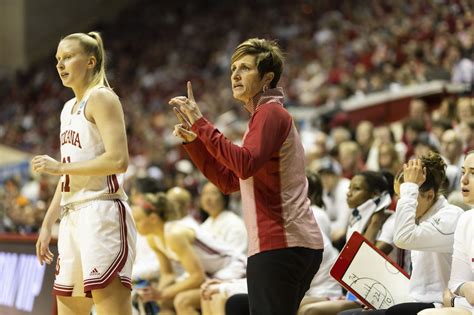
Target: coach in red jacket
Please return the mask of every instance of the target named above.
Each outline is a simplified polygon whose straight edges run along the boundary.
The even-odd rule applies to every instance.
[[[195,164],[206,177],[227,194],[241,190],[244,218],[249,237],[247,277],[250,308],[251,314],[295,315],[300,302],[319,267],[322,257],[323,242],[320,230],[310,209],[310,202],[307,196],[307,183],[304,166],[304,153],[300,138],[292,118],[283,105],[283,90],[276,87],[283,69],[282,52],[275,42],[254,38],[241,43],[235,50],[231,62],[231,76],[233,97],[242,102],[251,116],[242,146],[234,145],[208,121],[203,117],[194,99],[191,85],[188,81],[188,97],[180,96],[169,100],[182,123],[175,126],[174,134],[184,140],[186,150]]]

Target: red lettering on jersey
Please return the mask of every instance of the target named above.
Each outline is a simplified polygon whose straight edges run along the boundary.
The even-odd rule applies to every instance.
[[[74,145],[80,147],[78,148],[82,148],[80,143],[79,134],[80,133],[77,133],[75,134]]]
[[[77,133],[73,130],[66,130],[60,135],[61,145],[70,144],[74,146],[76,146],[82,149],[82,146],[81,146],[79,133]]]

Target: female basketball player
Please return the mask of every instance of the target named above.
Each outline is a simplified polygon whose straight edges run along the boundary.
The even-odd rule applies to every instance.
[[[140,296],[144,302],[156,300],[161,303],[161,312],[172,304],[178,315],[198,314],[200,307],[200,285],[204,282],[206,275],[214,279],[229,280],[242,278],[245,274],[245,257],[235,247],[216,238],[210,233],[202,229],[195,220],[175,208],[164,193],[144,195],[132,204],[132,211],[139,233],[147,237],[149,245],[155,252],[160,263],[160,280],[157,288],[148,287],[138,291]],[[181,268],[186,272],[186,276],[177,276],[176,271]]]
[[[53,263],[53,255],[49,249],[52,225],[61,217],[58,248],[59,254],[56,263],[56,276],[53,292],[57,296],[58,314],[89,314],[93,302],[98,314],[131,314],[130,276],[135,253],[136,230],[129,207],[125,202],[127,198],[123,188],[123,175],[128,165],[128,152],[123,111],[118,96],[110,89],[105,72],[105,55],[101,35],[95,32],[70,34],[59,42],[56,55],[57,63],[56,67],[63,85],[72,89],[75,97],[64,104],[61,114],[61,129],[60,134],[61,162],[43,154],[32,159],[32,169],[37,172],[61,176],[53,199],[45,217],[36,246],[37,255],[40,263]]]

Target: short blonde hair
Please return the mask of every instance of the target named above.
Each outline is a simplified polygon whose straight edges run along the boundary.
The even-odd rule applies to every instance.
[[[275,88],[281,76],[283,69],[284,58],[283,53],[278,45],[275,41],[256,38],[251,38],[238,45],[231,58],[231,62],[232,64],[239,59],[246,55],[251,55],[255,56],[256,65],[261,79],[267,73],[272,72],[274,73],[274,77],[270,84],[270,88]]]

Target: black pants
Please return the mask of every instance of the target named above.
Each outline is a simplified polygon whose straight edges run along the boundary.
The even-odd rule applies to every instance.
[[[249,315],[250,313],[248,297],[248,294],[237,294],[228,298],[225,305],[225,314],[228,315]]]
[[[418,303],[414,302],[412,303],[403,303],[395,305],[385,310],[380,310],[364,311],[360,309],[349,310],[341,312],[337,315],[415,315],[419,312],[425,309],[434,308],[434,304],[430,303]]]
[[[317,250],[299,247],[288,248],[266,251],[249,257],[247,268],[247,279],[249,306],[251,315],[294,315],[298,310],[300,303],[321,263],[323,250]]]
[[[386,315],[396,315],[400,314],[407,315],[415,315],[419,312],[425,309],[433,308],[436,306],[432,303],[418,303],[412,302],[414,303],[404,303],[396,305],[393,306],[386,310]]]

